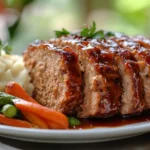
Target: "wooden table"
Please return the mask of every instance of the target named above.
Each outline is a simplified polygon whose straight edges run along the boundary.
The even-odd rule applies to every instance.
[[[40,143],[26,142],[15,140],[0,137],[0,150],[35,150],[33,149],[38,150],[76,150],[150,150],[150,133],[131,138],[120,140],[113,141],[107,142],[92,143],[82,144],[52,144]]]

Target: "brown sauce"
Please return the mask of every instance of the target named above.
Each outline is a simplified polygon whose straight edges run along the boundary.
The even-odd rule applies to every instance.
[[[75,126],[69,129],[89,129],[99,127],[108,127],[113,128],[122,126],[127,125],[138,123],[145,122],[150,122],[150,112],[145,112],[140,115],[133,116],[127,117],[115,116],[115,117],[99,119],[80,119],[81,123],[81,125],[77,126]]]

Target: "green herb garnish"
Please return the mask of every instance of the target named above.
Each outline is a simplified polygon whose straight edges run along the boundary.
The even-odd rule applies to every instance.
[[[110,31],[106,32],[105,35],[106,37],[115,36],[115,33],[114,33]]]
[[[108,31],[108,32],[101,30],[98,31],[94,34],[92,38],[95,39],[105,39],[107,37],[114,36],[116,35],[112,32]]]
[[[77,126],[81,124],[79,120],[77,118],[73,117],[68,117],[69,125],[72,126]]]
[[[114,33],[109,31],[107,32],[103,30],[100,30],[96,31],[96,24],[93,20],[92,26],[88,27],[90,28],[87,27],[83,28],[80,32],[80,36],[88,38],[97,39],[103,39],[107,37],[114,36],[116,35]],[[62,29],[61,31],[55,31],[56,38],[57,36],[58,38],[62,36],[65,36],[70,34],[70,32],[63,28]]]
[[[104,39],[105,38],[105,34],[103,30],[100,30],[98,31],[94,34],[93,34],[92,38],[95,39]]]
[[[5,44],[4,45],[0,39],[0,54],[1,56],[3,50],[6,54],[11,54],[12,48],[8,43]]]
[[[92,25],[90,28],[86,27],[81,30],[80,35],[84,37],[91,38],[92,38],[96,31],[96,24],[94,21]]]
[[[57,36],[58,38],[65,35],[65,36],[70,34],[70,32],[63,28],[62,29],[61,31],[55,31],[56,38]]]
[[[80,35],[87,38],[98,39],[103,39],[110,36],[114,36],[114,33],[112,32],[105,32],[104,30],[100,30],[96,31],[96,24],[94,21],[92,25],[89,29],[88,27],[82,29],[80,33]]]

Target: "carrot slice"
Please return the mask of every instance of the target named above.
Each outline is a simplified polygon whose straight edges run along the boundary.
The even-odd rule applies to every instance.
[[[48,120],[46,122],[50,130],[51,129],[63,129],[62,126],[59,125]]]
[[[63,114],[54,110],[48,108],[41,105],[30,102],[20,99],[13,99],[14,103],[17,108],[23,112],[25,111],[28,112],[35,114],[38,116],[42,117],[52,122],[61,126],[61,128],[66,129],[68,128],[68,121],[67,117]]]
[[[30,102],[37,103],[38,104],[38,102],[36,102],[33,98],[29,96],[23,88],[17,83],[12,81],[13,82],[10,82],[6,85],[5,92],[8,94],[18,97],[22,99],[24,99]]]
[[[48,129],[48,126],[41,118],[34,114],[32,114],[28,112],[22,112],[26,119],[36,126],[37,126],[42,129]]]
[[[33,125],[26,121],[19,120],[5,117],[5,116],[0,114],[0,124],[2,124],[12,126],[18,127],[31,128],[33,127]]]

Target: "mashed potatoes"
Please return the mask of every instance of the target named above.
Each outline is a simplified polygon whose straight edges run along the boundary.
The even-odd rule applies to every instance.
[[[25,89],[28,94],[32,95],[33,87],[33,86],[30,82],[30,78],[28,74],[28,72],[25,68],[24,66],[23,59],[21,56],[16,55],[12,55],[2,54],[0,57],[0,91],[3,92],[7,83],[11,81],[15,81],[21,85],[22,85],[24,89]]]

